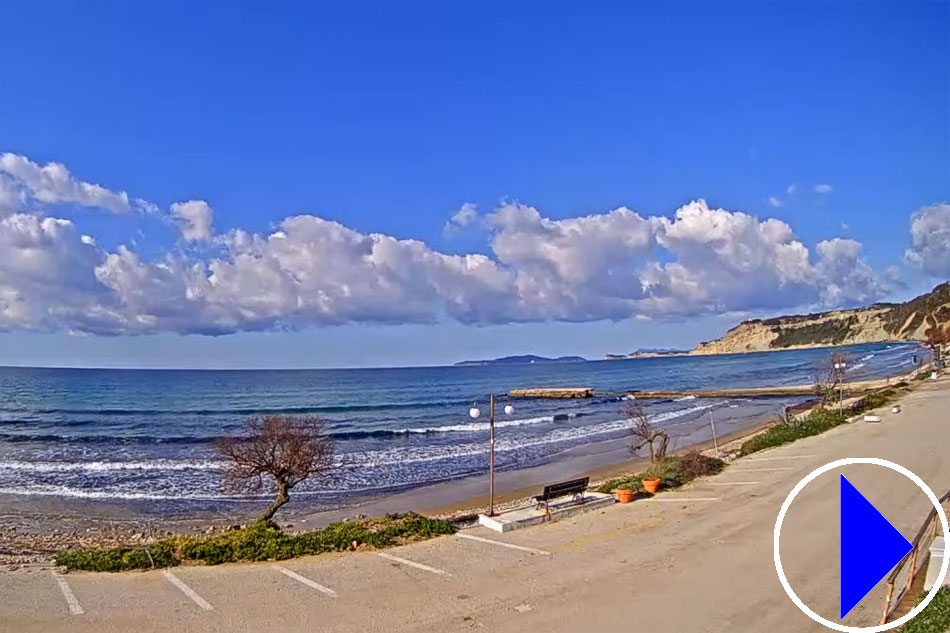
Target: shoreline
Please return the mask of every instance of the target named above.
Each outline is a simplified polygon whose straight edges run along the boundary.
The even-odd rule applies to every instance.
[[[210,534],[252,522],[267,502],[248,504],[247,513],[225,513],[207,512],[178,517],[160,517],[141,513],[120,503],[95,500],[10,495],[0,500],[0,564],[15,567],[26,564],[46,563],[53,552],[75,548],[127,546],[166,536]],[[303,531],[322,527],[330,523],[411,511],[429,516],[460,521],[474,517],[488,505],[487,474],[481,474],[426,485],[400,492],[369,497],[337,508],[317,511],[305,506],[294,508],[292,503],[276,518],[280,526],[291,531]],[[589,476],[592,484],[640,470],[647,462],[646,458],[630,457],[627,438],[623,437],[573,447],[561,458],[539,466],[496,472],[496,508],[502,509],[521,505],[550,481]],[[771,424],[772,418],[760,418],[748,426],[719,437],[720,447],[760,432]],[[713,441],[707,440],[670,453],[692,450],[710,451]]]
[[[55,497],[4,495],[0,500],[0,564],[22,564],[48,560],[49,553],[71,548],[138,544],[152,537],[204,534],[251,522],[267,503],[250,503],[241,511],[195,511],[176,516],[160,515],[139,511],[125,503],[100,499],[95,500]],[[369,495],[337,508],[316,510],[298,499],[296,508],[292,502],[278,517],[279,525],[290,530],[309,530],[337,521],[413,511],[428,515],[456,520],[472,518],[487,507],[487,473],[433,483],[398,492]],[[496,472],[496,508],[502,509],[523,504],[547,483],[589,475],[592,486],[608,479],[636,472],[646,464],[646,459],[630,457],[627,436],[572,446],[552,461],[540,465]],[[747,425],[721,434],[717,440],[722,451],[770,427],[775,416],[770,413],[749,420]],[[710,455],[714,444],[709,437],[671,451],[671,455],[695,449]],[[800,411],[814,406],[814,399],[791,406],[792,411]],[[886,380],[891,384],[914,377],[915,371]]]

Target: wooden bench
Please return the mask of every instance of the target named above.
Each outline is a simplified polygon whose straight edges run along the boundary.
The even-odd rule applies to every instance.
[[[570,495],[575,502],[583,503],[584,499],[584,494],[589,484],[589,477],[585,477],[578,479],[565,481],[547,485],[544,488],[542,494],[534,497],[537,509],[544,508],[546,512],[550,512],[549,503],[553,499]]]

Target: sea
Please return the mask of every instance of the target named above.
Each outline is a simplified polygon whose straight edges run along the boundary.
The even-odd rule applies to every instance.
[[[335,441],[336,468],[330,476],[301,484],[294,499],[318,509],[336,507],[371,494],[399,491],[485,472],[488,464],[488,395],[526,387],[593,387],[604,394],[577,400],[508,399],[502,395],[496,399],[496,466],[502,470],[529,468],[557,460],[579,446],[628,438],[629,425],[622,412],[630,397],[617,392],[642,389],[678,390],[811,384],[816,366],[828,361],[830,349],[816,349],[737,355],[668,357],[563,363],[362,369],[274,370],[177,370],[0,368],[0,495],[39,496],[132,503],[159,513],[228,508],[232,505],[260,501],[257,497],[228,494],[222,487],[222,465],[213,448],[216,437],[240,433],[248,417],[271,413],[320,416]],[[719,436],[751,426],[803,398],[684,399],[642,402],[651,424],[669,431],[675,449],[710,439],[713,427]],[[921,349],[917,344],[875,344],[844,348],[850,359],[846,380],[860,380],[908,373]],[[468,416],[473,403],[483,412],[478,420]],[[507,403],[515,409],[509,416],[503,412]]]

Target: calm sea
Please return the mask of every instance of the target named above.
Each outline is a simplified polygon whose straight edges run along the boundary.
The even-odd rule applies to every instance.
[[[487,419],[470,420],[467,412],[474,401],[487,413],[486,395],[528,386],[590,386],[605,391],[635,389],[699,389],[810,383],[815,364],[828,359],[828,349],[713,357],[687,357],[510,366],[318,370],[229,371],[0,368],[0,494],[137,500],[154,508],[206,507],[247,501],[223,494],[212,441],[222,434],[238,433],[246,417],[267,412],[320,415],[335,438],[339,468],[332,478],[303,486],[300,492],[315,506],[337,505],[370,490],[398,490],[483,472],[487,467]],[[497,463],[501,469],[523,468],[558,459],[569,448],[624,436],[628,424],[620,417],[621,397],[606,396],[576,401],[516,400],[514,415],[505,416],[499,401]],[[788,403],[788,399],[767,398],[735,400],[688,399],[648,403],[652,423],[668,428],[681,446],[708,438],[710,416],[721,435],[748,425]],[[849,381],[909,372],[917,345],[862,345],[850,348]]]

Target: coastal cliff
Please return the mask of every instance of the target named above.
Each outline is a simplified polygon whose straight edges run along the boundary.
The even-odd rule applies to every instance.
[[[730,330],[720,339],[699,344],[691,353],[697,355],[726,354],[880,342],[925,340],[927,331],[935,327],[950,330],[950,282],[944,282],[929,292],[904,303],[881,303],[861,308],[820,313],[744,321]]]

